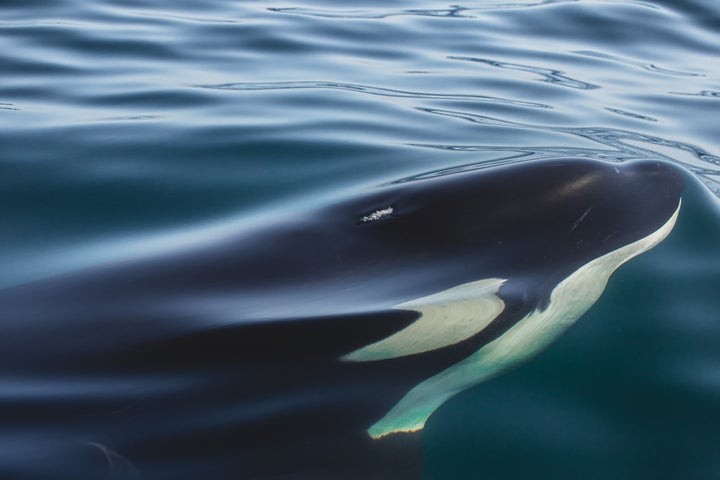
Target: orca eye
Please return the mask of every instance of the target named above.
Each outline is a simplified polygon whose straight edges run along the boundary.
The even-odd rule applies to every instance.
[[[376,210],[364,216],[360,219],[359,223],[366,223],[376,221],[393,213],[395,209],[391,206]]]

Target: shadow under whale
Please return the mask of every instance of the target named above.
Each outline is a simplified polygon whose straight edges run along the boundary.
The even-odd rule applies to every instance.
[[[3,375],[29,387],[5,397],[0,416],[5,433],[19,435],[19,454],[0,455],[0,469],[22,478],[103,478],[113,457],[97,453],[110,452],[130,463],[125,475],[158,478],[419,479],[422,467],[421,430],[427,417],[450,396],[490,377],[537,352],[572,323],[599,297],[609,276],[620,264],[658,244],[673,228],[684,186],[683,174],[666,163],[644,161],[619,164],[581,159],[554,159],[387,185],[350,200],[196,248],[49,279],[0,291],[0,355]],[[39,425],[52,425],[58,437],[48,441],[37,432]]]

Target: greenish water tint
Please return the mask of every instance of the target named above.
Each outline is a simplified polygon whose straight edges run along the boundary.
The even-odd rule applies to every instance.
[[[428,466],[425,479],[472,479],[482,472],[483,478],[628,479],[716,478],[720,473],[720,348],[720,325],[717,314],[720,309],[720,202],[697,183],[692,181],[683,199],[683,211],[673,232],[661,245],[622,266],[613,276],[602,298],[579,322],[545,352],[518,369],[455,397],[436,413],[426,427],[425,443]]]

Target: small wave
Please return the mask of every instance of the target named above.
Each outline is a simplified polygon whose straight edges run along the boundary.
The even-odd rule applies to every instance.
[[[94,118],[93,122],[98,122],[135,121],[151,120],[155,120],[162,117],[158,115],[142,114],[138,114],[136,115],[129,115],[110,117],[106,117],[95,119]]]
[[[451,5],[446,8],[430,9],[332,9],[326,9],[299,7],[272,7],[267,10],[274,12],[332,19],[382,19],[391,17],[402,16],[446,17],[455,18],[476,18],[481,12],[497,10],[524,9],[567,3],[574,3],[578,0],[543,0],[536,2],[520,2],[492,3],[484,5]],[[658,9],[657,6],[644,2],[625,2],[626,5],[631,5],[654,9]]]
[[[659,67],[654,64],[630,59],[595,51],[588,51],[582,50],[572,52],[583,56],[599,58],[637,67],[647,71],[668,75],[688,77],[702,77],[707,76],[704,74],[688,72]]]
[[[556,127],[509,121],[489,116],[459,111],[436,109],[420,108],[419,110],[432,114],[455,118],[474,123],[490,126],[517,128],[546,131],[574,135],[609,146],[615,151],[620,152],[622,159],[659,158],[683,166],[691,171],[709,188],[720,197],[720,185],[715,178],[720,172],[720,156],[714,155],[700,147],[692,144],[621,129],[601,127]],[[468,151],[468,146],[457,146],[453,149]],[[448,146],[444,146],[443,150],[452,150]],[[477,146],[476,149],[484,149],[484,146]],[[439,148],[436,144],[433,148]]]
[[[243,23],[242,21],[233,19],[226,18],[199,16],[195,16],[169,13],[165,11],[152,11],[148,12],[138,11],[130,12],[131,15],[153,19],[163,19],[190,23],[213,24],[236,24]]]
[[[453,94],[418,92],[401,90],[357,84],[337,82],[328,82],[299,81],[295,82],[259,82],[231,83],[211,85],[195,85],[193,87],[216,90],[252,91],[265,90],[317,89],[332,89],[362,93],[379,96],[439,100],[447,100],[474,101],[486,103],[496,103],[526,107],[548,109],[553,108],[546,104],[489,96],[466,94]]]
[[[703,90],[695,93],[679,92],[668,92],[673,95],[692,96],[700,97],[715,98],[720,98],[720,91],[708,90]]]
[[[649,121],[654,122],[659,121],[655,118],[624,110],[614,108],[606,107],[605,110],[624,116],[635,119]]]
[[[601,86],[571,78],[561,71],[552,69],[512,63],[480,58],[455,56],[447,57],[452,60],[466,61],[485,64],[499,68],[529,72],[542,76],[542,81],[561,86],[583,90],[599,89]]]

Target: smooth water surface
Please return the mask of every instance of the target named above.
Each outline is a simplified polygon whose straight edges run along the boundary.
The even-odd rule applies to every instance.
[[[200,247],[333,204],[385,184],[555,157],[578,157],[619,162],[659,158],[688,171],[688,187],[677,228],[663,244],[620,269],[597,305],[567,334],[533,362],[455,397],[431,417],[423,437],[426,479],[525,478],[531,474],[549,478],[720,478],[720,348],[720,252],[720,149],[720,62],[720,7],[713,0],[591,1],[551,0],[508,3],[356,2],[176,2],[162,6],[137,1],[9,0],[0,10],[0,286],[9,289],[84,270]],[[62,358],[47,372],[23,372],[22,366],[4,365],[0,401],[7,407],[0,433],[0,476],[11,478],[70,478],[75,448],[97,463],[100,478],[206,478],[247,478],[230,460],[239,453],[222,447],[217,432],[264,413],[220,400],[202,389],[234,371],[204,370],[176,350],[164,368],[90,376],[63,375]],[[88,434],[83,425],[97,422],[116,432],[136,406],[179,395],[200,400],[190,417],[178,410],[176,430],[191,437],[183,451],[156,452],[151,467],[127,454],[119,444],[163,437],[131,422],[119,438]],[[233,464],[234,471],[202,477],[206,465]],[[295,397],[263,408],[281,412],[298,409]],[[29,342],[17,348],[51,352],[54,345]],[[93,350],[82,331],[76,338],[77,351]],[[47,412],[60,406],[70,412],[60,420]],[[203,316],[187,321],[202,332]],[[311,394],[353,397],[338,390]],[[122,327],[112,330],[121,346]],[[63,330],[64,325],[33,326]],[[180,336],[189,323],[177,324]]]

